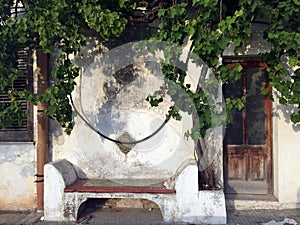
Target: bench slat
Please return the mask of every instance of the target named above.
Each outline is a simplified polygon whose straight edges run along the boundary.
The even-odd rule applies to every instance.
[[[124,185],[108,186],[90,186],[84,185],[88,182],[94,181],[92,180],[78,180],[73,184],[69,186],[64,189],[64,192],[81,192],[102,193],[140,193],[161,194],[170,194],[175,193],[175,190],[173,189],[166,188],[162,182],[160,185],[150,186],[152,185],[146,186],[128,186]]]

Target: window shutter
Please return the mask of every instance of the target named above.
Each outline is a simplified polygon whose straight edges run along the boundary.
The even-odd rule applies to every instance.
[[[15,142],[29,141],[33,141],[33,108],[32,104],[28,102],[25,98],[20,98],[22,105],[22,109],[27,110],[27,117],[23,121],[21,125],[16,121],[10,126],[0,130],[0,141]],[[18,68],[23,74],[16,79],[13,85],[14,89],[20,90],[26,90],[33,91],[32,79],[33,75],[32,68],[32,51],[25,49],[18,51]],[[0,94],[0,101],[9,101],[7,94]]]

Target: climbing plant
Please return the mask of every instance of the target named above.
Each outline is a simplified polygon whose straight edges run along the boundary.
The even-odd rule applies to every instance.
[[[2,42],[0,46],[0,93],[7,93],[10,98],[10,103],[0,103],[0,128],[8,125],[16,119],[21,119],[24,114],[18,102],[19,97],[24,97],[36,104],[40,102],[47,104],[46,113],[61,124],[69,134],[74,126],[74,121],[69,97],[76,84],[75,79],[79,74],[79,68],[74,65],[70,58],[70,54],[77,55],[86,43],[85,30],[94,30],[103,42],[120,35],[132,22],[147,23],[156,19],[160,21],[158,28],[152,39],[182,45],[188,36],[191,42],[190,51],[201,58],[213,71],[218,80],[225,83],[231,80],[238,80],[241,76],[241,66],[229,67],[223,64],[220,59],[225,48],[231,44],[237,52],[246,45],[251,33],[251,23],[259,19],[264,21],[269,25],[263,37],[271,43],[271,52],[264,53],[262,57],[268,64],[268,71],[270,78],[270,85],[277,90],[281,104],[300,104],[300,55],[299,51],[300,41],[300,0],[279,1],[261,0],[165,0],[141,1],[131,0],[0,0],[0,37]],[[192,91],[190,85],[185,83],[185,71],[162,62],[162,70],[166,78],[173,81],[162,87],[176,101],[169,111],[169,116],[180,120],[179,109],[190,113],[191,104],[195,105],[198,116],[191,134],[194,139],[204,135],[206,130],[210,127],[219,124],[212,119],[207,97],[203,90]],[[60,52],[55,65],[51,72],[53,83],[43,94],[39,95],[25,91],[18,91],[12,88],[14,82],[21,73],[17,69],[18,51],[25,47],[31,49],[41,48],[46,53],[51,53],[56,49]],[[243,108],[243,99],[225,99],[227,112],[234,107],[239,109]],[[162,90],[154,93],[149,93],[148,101],[155,107],[163,100]],[[191,100],[187,101],[176,94],[176,88],[183,89]],[[294,111],[290,119],[295,123],[300,122],[300,111]],[[272,98],[269,88],[265,86],[261,88],[262,93],[267,94]],[[23,6],[24,14],[12,9],[19,5]],[[143,8],[143,14],[132,13]]]

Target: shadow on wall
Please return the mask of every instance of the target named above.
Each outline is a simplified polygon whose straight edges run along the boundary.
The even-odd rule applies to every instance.
[[[80,179],[88,179],[88,177],[86,173],[78,166],[74,164],[71,165],[74,167],[74,168],[76,172],[77,177]]]
[[[297,197],[297,207],[300,208],[300,188],[298,188]]]
[[[47,160],[50,162],[54,161],[53,160],[54,149],[54,145],[61,144],[65,143],[64,142],[64,132],[62,128],[57,121],[50,119],[49,120],[49,138],[48,151]]]
[[[95,60],[99,54],[101,54],[119,46],[127,43],[136,41],[147,40],[156,32],[156,28],[152,27],[148,24],[144,23],[131,23],[133,24],[128,24],[128,28],[118,37],[116,37],[108,41],[103,41],[98,34],[92,31],[86,31],[87,42],[86,46],[81,49],[80,54],[76,56],[75,61],[76,65],[84,69],[84,70],[88,68]]]
[[[81,48],[80,52],[74,59],[75,64],[83,70],[80,72],[85,72],[89,67],[100,55],[109,50],[121,45],[131,42],[142,40],[148,40],[151,36],[156,30],[156,28],[152,27],[148,24],[144,23],[135,23],[131,24],[128,24],[128,27],[123,34],[109,41],[103,41],[96,32],[90,31],[86,31],[85,35],[87,40],[86,47]],[[49,154],[49,161],[53,160],[55,154],[54,150],[56,145],[63,145],[65,140],[64,137],[64,132],[62,128],[58,124],[56,121],[50,120],[50,131]],[[59,57],[59,50],[52,52],[49,63],[50,69],[55,67],[57,57]],[[107,92],[110,90],[102,90]],[[108,112],[110,106],[108,104]],[[106,132],[109,134],[112,132]]]
[[[298,106],[294,105],[277,105],[273,113],[273,116],[275,116],[280,119],[284,119],[287,124],[291,124],[292,122],[290,117],[292,113],[297,112],[299,110]],[[295,132],[300,132],[300,123],[296,123],[298,124],[292,124],[292,127]],[[277,113],[279,112],[283,113],[281,114]],[[284,116],[283,117],[283,118],[280,117]]]
[[[116,37],[108,41],[103,41],[100,36],[96,33],[90,30],[85,32],[87,43],[86,41],[86,46],[82,47],[79,54],[75,56],[74,61],[76,65],[82,69],[81,71],[82,75],[87,76],[91,76],[91,73],[86,73],[89,69],[91,65],[96,62],[102,55],[110,50],[127,43],[134,42],[142,40],[147,40],[155,33],[156,29],[145,23],[131,23],[133,24],[128,24],[128,28],[118,37]],[[107,100],[103,107],[103,111],[98,113],[104,114],[108,112],[111,112],[112,102],[120,90],[120,86],[125,86],[137,79],[136,71],[134,71],[134,65],[129,65],[125,68],[120,68],[122,70],[118,71],[111,70],[109,63],[121,64],[127,62],[124,58],[130,58],[129,53],[125,52],[118,52],[115,50],[115,55],[123,55],[122,59],[123,61],[120,62],[115,59],[111,59],[107,58],[108,62],[106,70],[102,71],[105,75],[109,77],[111,76],[112,80],[107,80],[104,84],[102,88],[101,92],[105,93]],[[105,68],[105,61],[103,58],[104,62],[101,62],[102,67]],[[105,133],[108,135],[112,133],[113,129]],[[115,79],[115,83],[111,81]],[[112,66],[113,70],[115,68]],[[102,126],[104,124],[99,124]],[[54,59],[51,60],[54,62]],[[53,57],[55,58],[55,54]],[[94,67],[91,68],[95,69]]]

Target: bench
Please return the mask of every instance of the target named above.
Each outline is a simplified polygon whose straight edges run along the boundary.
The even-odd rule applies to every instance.
[[[181,222],[198,223],[221,224],[226,224],[226,213],[224,196],[223,191],[198,191],[198,169],[195,161],[188,161],[167,181],[161,181],[145,182],[147,185],[142,186],[134,184],[136,180],[129,180],[134,185],[128,185],[129,182],[124,180],[114,181],[101,179],[97,180],[88,179],[84,180],[78,178],[74,165],[66,160],[61,160],[46,164],[44,168],[44,219],[50,221],[76,221],[80,205],[91,198],[127,198],[146,199],[155,202],[159,207],[165,222]],[[139,180],[139,184],[144,182]]]

